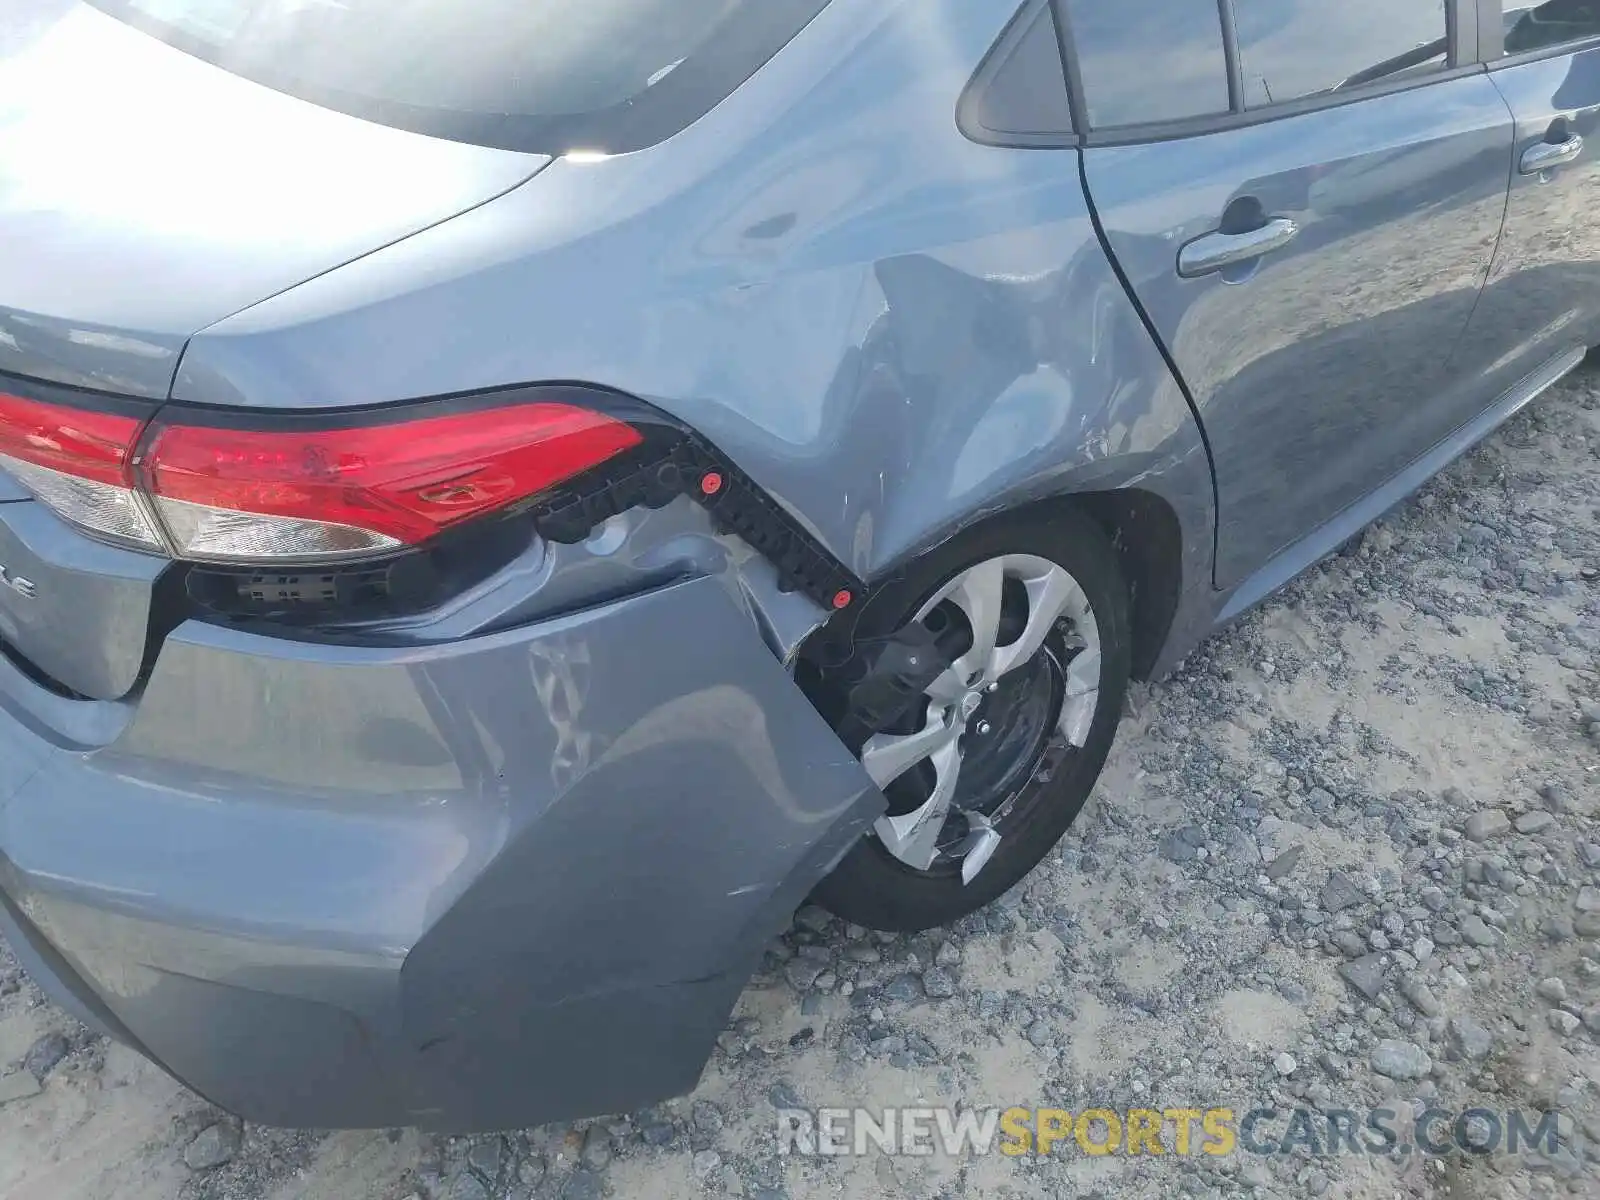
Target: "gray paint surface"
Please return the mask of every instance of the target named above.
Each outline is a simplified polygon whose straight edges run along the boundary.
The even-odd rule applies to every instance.
[[[854,570],[877,582],[954,531],[1015,506],[1087,492],[1143,492],[1173,513],[1175,613],[1149,653],[1159,675],[1210,630],[1288,579],[1493,427],[1596,326],[1587,250],[1564,256],[1543,238],[1590,179],[1592,157],[1546,183],[1511,178],[1513,157],[1559,109],[1589,129],[1594,63],[1555,57],[1305,114],[1140,146],[1004,150],[961,135],[955,102],[1014,8],[955,0],[838,0],[730,99],[665,143],[624,157],[546,160],[435,142],[326,113],[201,65],[65,0],[25,0],[0,39],[0,92],[17,114],[0,132],[0,259],[0,370],[189,404],[269,411],[341,408],[547,380],[590,382],[646,398],[713,441]],[[491,1128],[631,1108],[688,1088],[767,939],[879,812],[884,800],[785,673],[785,662],[824,613],[687,504],[625,514],[576,547],[529,546],[506,570],[432,613],[357,630],[367,644],[342,645],[187,622],[166,638],[137,687],[161,559],[108,551],[0,489],[0,547],[79,607],[32,614],[0,605],[34,664],[92,699],[66,699],[0,657],[0,923],[26,946],[43,981],[218,1103],[267,1123]],[[1283,254],[1218,278],[1178,279],[1177,252],[1246,195],[1301,226]],[[50,67],[99,62],[129,97],[125,111],[93,109]],[[95,589],[73,580],[73,564],[98,564]]]
[[[1072,151],[1006,151],[972,143],[955,127],[953,108],[979,60],[1013,13],[1009,5],[836,1],[729,102],[665,144],[598,163],[560,159],[524,188],[211,327],[193,339],[173,390],[178,401],[273,407],[339,406],[540,379],[594,380],[647,399],[697,428],[807,523],[858,574],[876,575],[982,512],[1053,494],[1139,482],[1184,496],[1210,491],[1192,417],[1099,247]],[[1211,539],[1203,497],[1179,509],[1199,542]]]
[[[1515,116],[1515,140],[1509,201],[1490,279],[1460,350],[1460,365],[1502,382],[1519,376],[1551,356],[1571,347],[1587,347],[1600,340],[1600,229],[1595,222],[1572,219],[1592,210],[1595,187],[1600,184],[1600,47],[1507,66],[1489,74]],[[1544,174],[1524,175],[1515,164],[1534,146],[1573,135],[1585,138],[1586,148],[1578,161]]]
[[[1511,134],[1507,107],[1487,77],[1476,75],[1262,124],[1144,146],[1093,148],[1085,153],[1086,177],[1113,250],[1192,390],[1216,459],[1219,512],[1217,585],[1233,587],[1291,542],[1377,487],[1489,403],[1494,393],[1479,378],[1450,371],[1450,360],[1484,284],[1503,212]],[[1284,250],[1248,265],[1197,279],[1180,279],[1173,267],[1181,245],[1220,228],[1230,208],[1252,202],[1267,216],[1294,219],[1301,232]]]
[[[11,583],[0,583],[0,640],[21,652],[39,669],[73,691],[99,701],[118,699],[133,689],[143,663],[151,624],[152,599],[157,581],[171,565],[163,558],[100,544],[78,534],[41,503],[31,500],[0,506],[0,564]],[[26,592],[13,585],[21,580],[29,584]]]
[[[723,586],[707,577],[538,625],[429,648],[331,649],[185,624],[170,637],[134,716],[104,748],[77,754],[10,720],[0,721],[0,879],[14,904],[136,1041],[202,1094],[246,1116],[274,1124],[520,1126],[579,1111],[617,1111],[691,1086],[751,968],[808,890],[881,810],[881,795],[800,694]],[[41,701],[20,678],[0,674],[0,705],[13,710]]]
[[[1584,352],[1575,349],[1551,359],[1512,386],[1487,409],[1445,437],[1407,467],[1266,562],[1231,593],[1217,618],[1221,624],[1241,615],[1350,540],[1419,489],[1433,477],[1581,364]]]
[[[0,759],[1,883],[42,944],[58,950],[57,986],[105,1009],[107,1023],[211,1099],[256,1119],[293,1124],[488,1127],[632,1107],[689,1087],[766,940],[880,811],[883,800],[780,666],[822,614],[689,511],[639,515],[577,547],[537,547],[447,611],[373,632],[388,648],[332,648],[189,624],[165,639],[147,686],[127,703],[61,701],[0,664]],[[1209,576],[1211,475],[1197,426],[1098,245],[1072,151],[1029,155],[973,145],[953,127],[954,98],[1010,13],[957,4],[839,2],[727,104],[663,147],[600,163],[559,161],[526,186],[278,296],[194,339],[184,359],[175,402],[299,408],[365,404],[526,380],[583,378],[642,395],[709,435],[856,568],[878,572],[984,511],[1081,487],[1146,487],[1181,513],[1186,578]],[[137,390],[58,339],[47,364],[12,357],[11,367]],[[238,308],[220,260],[213,280],[182,278],[183,323]],[[134,241],[102,248],[97,269],[119,275],[140,265]],[[261,253],[249,231],[231,230],[234,254]],[[109,315],[129,329],[152,326],[147,310]],[[1201,624],[1204,590],[1185,598]]]

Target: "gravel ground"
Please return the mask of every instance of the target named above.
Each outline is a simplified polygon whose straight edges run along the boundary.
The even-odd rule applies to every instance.
[[[951,930],[920,937],[877,936],[805,909],[747,992],[696,1094],[648,1112],[488,1139],[441,1139],[409,1131],[324,1135],[238,1127],[127,1051],[94,1038],[48,1006],[8,958],[0,966],[0,1098],[0,1186],[9,1200],[103,1198],[421,1200],[743,1197],[1169,1196],[1490,1197],[1600,1194],[1600,1164],[1581,1145],[1600,1141],[1600,374],[1573,378],[1361,540],[1195,655],[1173,679],[1137,692],[1099,793],[1055,856],[1003,902]],[[930,1104],[1358,1109],[1381,1101],[1409,1114],[1415,1105],[1558,1111],[1563,1146],[1524,1159],[1109,1156],[799,1159],[779,1156],[774,1106]]]

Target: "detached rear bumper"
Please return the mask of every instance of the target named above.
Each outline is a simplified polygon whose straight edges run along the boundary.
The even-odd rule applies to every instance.
[[[46,695],[0,658],[0,925],[44,985],[76,1011],[130,1041],[208,1099],[253,1121],[294,1126],[489,1129],[633,1108],[692,1088],[729,1011],[765,946],[806,893],[881,811],[882,796],[805,700],[717,580],[699,579],[537,626],[435,647],[387,650],[311,646],[189,623],[170,636],[138,705],[87,705]]]

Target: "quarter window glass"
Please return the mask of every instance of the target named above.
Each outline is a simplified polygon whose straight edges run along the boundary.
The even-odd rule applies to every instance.
[[[1448,61],[1448,20],[1443,0],[1233,0],[1246,107],[1256,108],[1442,70]]]
[[[1095,128],[1151,123],[1225,112],[1230,108],[1219,6],[1213,0],[1069,0],[1066,6],[1088,109],[1089,124]]]
[[[1505,13],[1507,29],[1505,50],[1507,54],[1518,54],[1585,39],[1600,36],[1600,3],[1595,0],[1554,0],[1534,6],[1515,0],[1508,0]]]

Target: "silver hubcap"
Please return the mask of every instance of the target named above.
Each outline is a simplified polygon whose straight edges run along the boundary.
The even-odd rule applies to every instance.
[[[944,845],[944,830],[953,812],[961,774],[964,734],[988,735],[985,723],[971,723],[987,692],[994,691],[1002,678],[1039,655],[1052,631],[1061,626],[1079,648],[1066,667],[1065,689],[1054,728],[1073,748],[1085,745],[1097,709],[1101,679],[1101,646],[1098,628],[1086,594],[1069,572],[1041,557],[1011,554],[982,562],[952,579],[923,606],[914,619],[920,622],[947,600],[960,608],[972,630],[972,646],[925,691],[929,699],[924,727],[915,733],[875,735],[863,746],[862,763],[875,783],[883,789],[925,760],[933,766],[935,782],[928,800],[912,812],[879,818],[874,831],[891,854],[917,870],[929,870],[942,853],[961,862],[963,882],[970,883],[993,856],[1002,839],[990,814],[964,812],[968,835],[954,847]],[[1003,645],[999,641],[1007,580],[1018,581],[1026,595],[1027,609],[1022,631]]]

